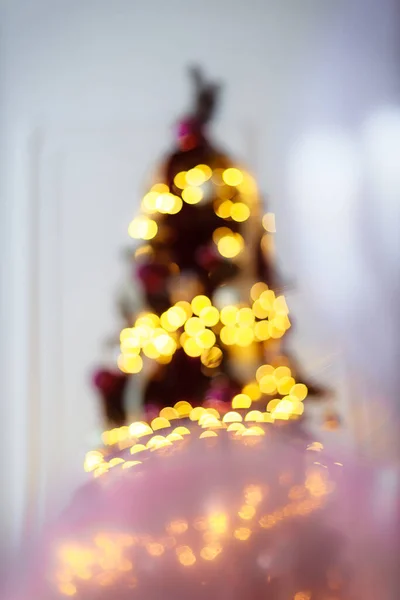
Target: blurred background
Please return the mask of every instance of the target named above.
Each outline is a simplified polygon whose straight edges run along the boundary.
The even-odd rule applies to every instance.
[[[293,287],[287,298],[297,326],[292,345],[311,375],[334,390],[342,442],[363,455],[395,463],[398,454],[399,324],[400,121],[399,54],[400,6],[396,0],[286,0],[166,2],[91,1],[4,0],[0,4],[0,138],[1,389],[1,542],[6,553],[17,546],[29,528],[37,528],[48,513],[55,488],[59,502],[65,503],[80,480],[82,459],[102,426],[98,404],[90,385],[90,370],[101,355],[105,333],[116,327],[115,293],[124,277],[123,249],[127,241],[127,225],[134,216],[149,175],[171,143],[174,120],[188,107],[189,87],[185,72],[188,64],[197,63],[224,85],[222,105],[213,130],[216,141],[248,166],[277,221],[276,245],[280,268]]]

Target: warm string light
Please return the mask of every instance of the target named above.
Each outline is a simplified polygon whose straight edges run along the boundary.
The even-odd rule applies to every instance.
[[[236,168],[218,169],[213,170],[207,165],[201,164],[187,171],[180,172],[174,177],[174,193],[166,183],[155,183],[143,198],[141,204],[142,214],[133,219],[128,228],[129,235],[134,239],[151,240],[158,234],[158,226],[156,220],[156,215],[173,215],[179,213],[184,203],[193,205],[201,203],[205,195],[203,187],[208,181],[212,182],[218,191],[217,195],[221,199],[215,205],[215,211],[218,216],[238,222],[245,222],[250,216],[250,203],[255,192],[253,182],[249,175]],[[240,239],[231,234],[230,239],[221,242],[221,255],[227,258],[234,258],[242,249]],[[237,195],[239,200],[223,200],[224,196],[230,198]],[[148,216],[154,216],[154,220]]]
[[[315,463],[305,470],[304,481],[295,485],[290,483],[291,478],[281,474],[278,479],[279,485],[286,491],[287,499],[282,505],[271,508],[265,512],[269,497],[269,487],[265,485],[249,484],[243,488],[237,506],[227,511],[221,510],[199,515],[193,519],[178,518],[165,522],[158,535],[133,532],[98,532],[87,542],[64,542],[58,549],[57,556],[58,560],[53,581],[59,592],[65,596],[75,596],[82,585],[88,585],[104,587],[123,582],[132,589],[137,585],[139,574],[135,565],[140,552],[139,562],[145,560],[156,560],[168,553],[175,557],[178,567],[191,568],[198,560],[207,562],[215,560],[229,549],[234,549],[235,545],[247,541],[257,532],[278,527],[287,520],[304,518],[325,506],[327,498],[334,490],[334,485],[327,472]],[[198,541],[193,548],[193,534]],[[304,598],[298,591],[295,598]]]

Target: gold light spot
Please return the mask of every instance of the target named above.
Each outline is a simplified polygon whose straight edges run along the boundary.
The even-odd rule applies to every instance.
[[[236,186],[240,185],[243,181],[243,175],[241,171],[239,169],[235,168],[228,168],[223,171],[222,176],[223,181],[228,185],[232,186]]]
[[[243,431],[243,437],[256,437],[263,436],[265,435],[265,431],[259,426],[253,426]]]
[[[242,392],[243,393],[249,396],[252,400],[256,400],[260,399],[261,395],[261,392],[257,383],[258,382],[252,382],[248,384],[247,384],[243,387]]]
[[[232,432],[244,431],[245,429],[245,425],[244,427],[243,423],[234,422],[229,425],[227,429],[228,432]]]
[[[129,432],[131,436],[139,438],[145,435],[148,435],[154,432],[152,430],[151,428],[147,423],[143,422],[133,422],[129,427]]]
[[[171,521],[167,526],[167,532],[171,535],[178,535],[182,534],[187,531],[188,527],[188,522],[182,519],[176,519],[178,520]]]
[[[214,545],[206,546],[200,550],[200,556],[205,560],[213,560],[220,554],[222,550],[222,546],[219,544],[212,544]]]
[[[228,345],[226,346],[232,345],[236,343],[237,328],[230,326],[225,326],[221,329],[220,334],[220,338],[223,344]]]
[[[244,241],[243,237],[239,234],[235,234],[222,237],[218,242],[217,247],[220,254],[225,258],[233,258],[237,256],[242,250],[244,246]]]
[[[186,181],[189,186],[199,186],[203,184],[205,182],[206,178],[205,174],[202,170],[197,167],[190,169],[186,174]]]
[[[222,202],[216,205],[215,212],[220,218],[228,219],[231,215],[231,209],[233,205],[232,201],[230,200],[226,200]]]
[[[239,327],[236,332],[235,342],[238,346],[245,347],[249,346],[254,340],[254,332],[252,328],[248,327]]]
[[[229,236],[232,236],[233,234],[232,230],[226,227],[222,227],[215,229],[212,235],[213,240],[216,245],[223,237]]]
[[[299,399],[298,400],[302,401],[306,398],[308,393],[308,389],[306,385],[305,384],[297,383],[290,390],[290,395],[295,397]]]
[[[211,368],[217,368],[221,363],[223,358],[223,354],[220,348],[215,346],[207,350],[201,354],[201,361],[206,367]]]
[[[166,313],[169,323],[173,326],[177,328],[181,327],[185,322],[187,318],[186,312],[182,307],[178,306],[174,306],[169,309]]]
[[[215,335],[211,330],[207,329],[196,335],[196,343],[204,349],[209,349],[214,345],[216,341],[216,337]]]
[[[199,316],[205,326],[210,327],[214,326],[218,323],[219,319],[219,312],[217,308],[212,306],[207,306],[202,308],[199,313],[195,313],[200,315]]]
[[[142,370],[143,365],[143,361],[141,357],[137,354],[121,354],[118,358],[118,366],[121,371],[127,373],[131,374],[138,373]]]
[[[262,489],[260,486],[256,485],[250,485],[245,489],[245,493],[246,503],[252,506],[256,506],[262,501],[263,495]]]
[[[240,308],[236,314],[236,321],[240,326],[247,327],[253,325],[254,321],[254,315],[251,309],[246,307],[242,308]]]
[[[229,411],[231,412],[226,413],[223,418],[223,422],[226,423],[242,422],[243,419],[241,415],[238,413],[234,411]]]
[[[174,407],[177,411],[178,412],[180,417],[188,417],[192,409],[193,408],[189,402],[185,401],[181,400],[183,401],[178,401],[174,406]]]
[[[273,366],[271,365],[262,365],[257,369],[256,374],[256,378],[258,382],[265,376],[268,375],[273,375],[275,370]]]
[[[140,239],[149,240],[155,237],[157,233],[158,229],[157,223],[153,220],[145,216],[141,216],[134,219],[130,224],[128,230],[129,236],[135,239]]]
[[[275,233],[276,231],[275,218],[275,214],[273,213],[267,213],[263,216],[262,220],[262,224],[265,230],[269,233]]]
[[[191,306],[194,314],[199,316],[203,309],[208,308],[206,307],[211,307],[211,301],[207,296],[203,295],[199,295],[192,299]]]
[[[183,426],[179,426],[173,430],[173,432],[182,436],[188,435],[190,434],[190,430],[187,428]]]
[[[192,308],[190,303],[186,301],[178,301],[175,305],[176,307],[180,307],[181,308],[185,311],[187,319],[188,317],[189,319],[192,315]]]
[[[251,534],[251,530],[248,528],[243,527],[235,529],[234,533],[234,537],[239,540],[244,541],[245,541],[249,538]]]
[[[261,321],[255,324],[254,331],[255,337],[260,341],[265,341],[269,339],[270,337],[270,332],[269,323],[266,321]]]
[[[150,214],[154,214],[157,210],[157,205],[156,205],[159,194],[160,193],[152,191],[148,193],[143,197],[141,205],[144,212],[146,212]]]
[[[211,430],[207,430],[207,431],[202,432],[199,437],[199,439],[209,438],[218,437],[218,436],[217,432]],[[207,424],[204,425],[207,426]]]
[[[172,442],[179,441],[183,440],[183,436],[182,436],[177,433],[171,432],[173,433],[168,434],[166,437],[167,440]]]
[[[264,420],[262,412],[257,410],[252,410],[247,413],[245,417],[245,421],[248,422],[264,422]]]
[[[202,200],[203,196],[203,191],[198,187],[186,187],[182,192],[182,199],[188,204],[196,204],[200,202]]]
[[[250,295],[252,300],[254,301],[258,300],[259,297],[263,292],[268,290],[268,287],[266,283],[262,282],[256,282],[251,288]]]
[[[152,420],[151,425],[151,426],[153,430],[154,431],[170,427],[170,421],[165,418],[159,416]]]
[[[180,189],[184,189],[185,188],[187,184],[186,179],[186,173],[184,170],[183,172],[179,172],[174,178],[174,183],[176,187]]]
[[[276,381],[273,375],[265,375],[259,380],[259,384],[261,392],[265,394],[272,394],[276,392]]]
[[[221,311],[220,316],[221,322],[225,325],[230,326],[234,326],[236,323],[237,316],[238,312],[238,308],[235,306],[231,305],[229,306],[225,306]]]
[[[239,517],[244,520],[251,520],[254,516],[256,512],[254,506],[250,505],[246,505],[242,506],[238,513]]]
[[[191,357],[200,357],[203,351],[203,348],[197,344],[196,340],[193,338],[188,338],[183,344],[183,348],[186,354]]]
[[[199,169],[203,172],[205,179],[205,180],[209,180],[211,178],[212,174],[212,170],[208,165],[204,164],[199,164],[198,166],[197,164],[197,169]]]
[[[204,324],[200,318],[198,317],[191,317],[191,318],[187,320],[184,327],[186,332],[189,336],[195,336],[205,330],[205,328]]]
[[[277,380],[287,377],[291,377],[291,371],[289,367],[287,366],[280,366],[276,368],[274,372],[274,375]]]
[[[185,566],[191,566],[196,562],[196,558],[192,551],[190,547],[186,546],[181,546],[176,549],[177,556],[178,554],[178,559],[181,564]]]
[[[230,215],[233,220],[237,222],[243,222],[247,220],[250,216],[250,211],[249,207],[245,204],[241,202],[238,202],[233,204],[231,208],[231,213]]]
[[[263,309],[268,311],[272,310],[275,299],[275,295],[273,291],[271,290],[267,290],[263,292],[262,292],[258,300],[259,300],[260,304]]]
[[[84,469],[86,472],[90,472],[97,468],[102,462],[103,462],[104,458],[101,452],[97,451],[91,451],[86,454],[84,465]]]
[[[156,183],[151,187],[151,191],[157,192],[160,194],[169,192],[169,188],[167,184],[163,183]]]
[[[137,465],[142,464],[141,461],[127,461],[122,465],[122,469],[127,470],[125,469],[129,469]]]
[[[189,415],[190,420],[193,421],[199,421],[200,417],[204,414],[206,414],[206,409],[203,407],[196,407],[192,409]]]
[[[170,407],[165,407],[160,411],[159,416],[166,419],[171,420],[179,418],[179,414],[174,408]]]
[[[232,408],[235,409],[245,409],[250,408],[252,402],[250,397],[248,395],[244,394],[237,394],[232,400]]]
[[[261,306],[260,300],[257,299],[253,304],[252,306],[252,310],[255,316],[256,317],[260,319],[266,319],[269,315],[270,311],[265,309]]]

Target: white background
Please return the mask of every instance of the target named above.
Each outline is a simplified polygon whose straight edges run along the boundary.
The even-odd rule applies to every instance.
[[[398,93],[398,11],[395,0],[276,0],[184,2],[180,0],[137,2],[122,0],[17,1],[1,4],[0,50],[1,132],[1,279],[2,299],[0,348],[2,489],[1,523],[4,548],[16,543],[28,525],[44,515],[54,486],[67,501],[70,479],[77,480],[83,456],[100,424],[96,400],[90,388],[90,370],[101,357],[102,342],[119,325],[113,300],[124,270],[121,252],[128,241],[126,231],[144,189],[148,173],[172,141],[171,125],[190,102],[185,67],[197,61],[226,84],[215,136],[234,155],[248,163],[277,216],[279,258],[289,279],[294,278],[297,286],[292,302],[297,324],[296,346],[310,372],[336,388],[339,407],[356,442],[397,453],[390,437],[396,433],[396,393],[398,389],[399,203],[400,107]]]

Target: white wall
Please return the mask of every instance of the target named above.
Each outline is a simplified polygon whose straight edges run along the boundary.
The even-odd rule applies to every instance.
[[[120,251],[126,242],[126,226],[135,209],[149,169],[171,142],[170,126],[188,102],[188,86],[183,69],[197,60],[214,76],[226,82],[217,137],[254,167],[262,190],[268,193],[279,224],[278,245],[286,273],[296,278],[299,290],[293,302],[308,368],[338,384],[344,366],[355,365],[358,374],[352,400],[358,411],[364,408],[358,381],[369,381],[387,398],[399,383],[392,374],[399,341],[389,333],[398,310],[392,299],[399,289],[392,276],[399,253],[395,241],[399,214],[396,175],[387,160],[378,168],[366,168],[367,158],[377,166],[377,157],[366,151],[365,122],[390,104],[392,122],[369,129],[375,149],[379,135],[384,157],[398,150],[399,103],[396,70],[396,1],[295,0],[236,2],[225,0],[190,3],[176,0],[141,3],[122,0],[16,1],[2,5],[0,81],[1,97],[2,274],[6,283],[2,318],[1,365],[4,394],[2,428],[3,457],[14,469],[2,469],[8,485],[4,501],[8,539],[16,540],[31,507],[33,518],[60,473],[76,478],[82,456],[100,419],[86,375],[101,354],[101,343],[115,325],[113,296],[122,271]],[[395,178],[389,194],[382,186],[378,175],[386,169]],[[365,188],[365,173],[376,173]],[[337,359],[338,348],[348,360]]]

